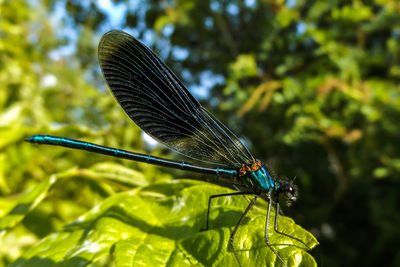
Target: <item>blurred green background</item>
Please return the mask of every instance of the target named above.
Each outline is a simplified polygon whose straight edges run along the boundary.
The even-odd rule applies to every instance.
[[[49,134],[80,139],[110,146],[172,158],[177,157],[163,147],[148,142],[138,127],[131,122],[107,90],[97,63],[97,44],[102,34],[112,29],[126,30],[152,48],[178,75],[200,101],[243,140],[256,157],[266,162],[276,175],[295,177],[300,190],[300,198],[293,207],[285,209],[285,213],[318,238],[320,245],[311,252],[320,266],[400,266],[400,78],[400,3],[396,0],[322,0],[168,1],[76,1],[72,0],[50,1],[4,1],[0,2],[0,196],[15,196],[54,174],[73,169],[77,170],[65,180],[59,181],[42,202],[19,223],[0,237],[0,266],[6,266],[43,237],[69,223],[114,192],[164,179],[192,177],[186,173],[55,147],[40,147],[25,143],[24,138],[34,134]],[[128,185],[105,183],[94,173],[87,171],[98,163],[112,164],[116,161],[122,173],[133,169],[137,180]],[[7,204],[2,200],[0,208]]]

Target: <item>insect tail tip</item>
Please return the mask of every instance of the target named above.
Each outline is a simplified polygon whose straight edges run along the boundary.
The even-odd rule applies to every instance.
[[[25,142],[32,143],[36,143],[37,142],[36,138],[37,140],[37,136],[33,135],[35,136],[31,136],[24,139]]]

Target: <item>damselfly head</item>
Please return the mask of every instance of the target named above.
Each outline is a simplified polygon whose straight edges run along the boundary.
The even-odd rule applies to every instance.
[[[293,183],[295,182],[291,181],[285,179],[280,181],[280,193],[284,196],[286,203],[287,206],[290,206],[297,200],[298,196],[298,191],[297,186]]]

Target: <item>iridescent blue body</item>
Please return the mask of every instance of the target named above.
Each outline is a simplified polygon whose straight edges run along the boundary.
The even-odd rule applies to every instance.
[[[107,147],[87,142],[60,137],[47,135],[36,135],[28,138],[27,141],[31,143],[52,145],[61,146],[93,152],[108,155],[115,157],[138,161],[160,166],[174,168],[213,175],[219,177],[243,180],[247,187],[255,192],[271,194],[273,190],[277,190],[279,188],[279,184],[273,179],[265,165],[263,163],[260,168],[254,171],[247,171],[245,175],[239,177],[237,169],[211,168],[200,166],[188,163],[171,160],[144,154],[132,152],[120,149]]]
[[[120,149],[107,147],[87,142],[66,138],[47,135],[34,135],[25,140],[31,143],[53,145],[83,150],[108,155],[115,157],[138,161],[160,166],[186,170],[213,175],[224,178],[235,178],[238,174],[237,170],[233,169],[213,168],[204,167],[188,163],[171,160],[144,154],[132,152]]]
[[[268,170],[264,164],[262,164],[262,165],[258,170],[252,171],[247,172],[243,177],[247,186],[252,189],[256,192],[271,194],[273,190],[277,190],[279,188],[279,184],[272,178]]]

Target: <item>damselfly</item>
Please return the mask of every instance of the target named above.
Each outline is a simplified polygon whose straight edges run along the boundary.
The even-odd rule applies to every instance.
[[[236,135],[204,108],[200,104],[190,93],[172,71],[163,63],[161,59],[142,43],[125,32],[114,30],[105,34],[101,39],[98,50],[98,56],[101,69],[105,79],[114,96],[128,116],[144,131],[159,142],[191,159],[202,162],[203,166],[156,157],[98,145],[82,141],[47,135],[35,135],[26,140],[31,143],[54,145],[84,150],[151,164],[174,168],[231,179],[232,184],[238,192],[210,196],[208,206],[206,226],[208,230],[208,220],[211,202],[213,198],[240,195],[254,195],[252,199],[236,225],[230,237],[230,245],[240,266],[239,258],[234,246],[234,237],[245,216],[254,205],[260,196],[269,200],[266,222],[265,243],[286,267],[286,264],[269,242],[268,226],[270,221],[271,207],[274,203],[276,208],[275,225],[275,231],[282,235],[291,237],[308,247],[303,241],[278,231],[279,195],[283,195],[289,203],[295,201],[297,197],[296,187],[292,181],[272,177],[266,166],[254,157]]]

